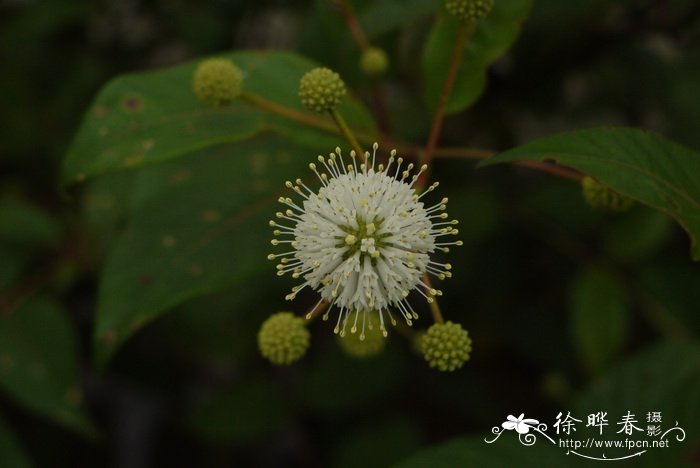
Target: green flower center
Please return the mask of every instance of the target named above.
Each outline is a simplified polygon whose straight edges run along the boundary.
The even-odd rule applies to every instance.
[[[384,239],[392,235],[388,233],[378,234],[381,229],[383,220],[378,218],[373,219],[369,224],[364,218],[358,216],[356,219],[358,225],[358,229],[348,226],[340,226],[340,229],[347,234],[345,237],[337,236],[338,244],[335,246],[339,248],[347,247],[348,249],[343,256],[344,259],[348,259],[360,251],[361,255],[369,255],[373,261],[380,256],[381,249],[389,245]]]

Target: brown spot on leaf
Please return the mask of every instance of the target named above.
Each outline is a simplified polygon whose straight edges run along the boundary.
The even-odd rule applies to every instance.
[[[122,107],[125,111],[130,112],[140,112],[143,108],[143,100],[141,96],[137,94],[132,94],[125,97],[122,101]]]
[[[109,108],[103,104],[98,104],[94,109],[94,113],[95,117],[100,118],[104,117],[105,116],[109,113]]]
[[[184,182],[190,178],[190,175],[189,171],[185,170],[177,170],[179,171],[173,173],[169,178],[168,180],[171,186],[172,185],[178,185]]]
[[[211,210],[206,210],[201,213],[201,219],[206,222],[210,222],[211,223],[219,221],[222,217],[220,212],[219,211],[214,209],[209,209]]]
[[[148,287],[152,285],[153,284],[153,280],[151,276],[146,274],[139,276],[138,281],[139,285],[143,287]]]
[[[170,248],[174,246],[176,244],[176,240],[172,235],[168,234],[163,236],[162,241],[162,246],[166,248]]]
[[[149,151],[153,148],[155,144],[155,140],[153,139],[147,139],[142,142],[141,146],[144,152],[145,151]]]
[[[198,265],[191,265],[190,268],[190,274],[194,277],[198,277],[202,275],[203,273],[203,269]]]
[[[117,339],[117,333],[115,329],[110,329],[105,332],[102,336],[102,340],[108,344],[110,344],[110,345],[115,343]]]
[[[137,166],[143,161],[144,157],[145,156],[141,153],[134,153],[130,155],[124,160],[124,166],[129,168]]]

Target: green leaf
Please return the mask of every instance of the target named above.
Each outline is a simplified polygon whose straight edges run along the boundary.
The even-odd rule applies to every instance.
[[[478,466],[488,467],[493,466],[510,466],[539,468],[544,466],[553,467],[573,467],[583,465],[578,459],[566,455],[566,449],[560,449],[554,446],[541,435],[533,446],[525,446],[520,443],[514,431],[507,431],[497,441],[491,444],[485,442],[484,438],[491,440],[494,436],[490,434],[482,436],[457,438],[431,448],[419,452],[393,467],[398,468],[420,468],[431,467],[440,468]]]
[[[192,409],[187,418],[190,428],[197,434],[219,444],[242,444],[279,430],[291,421],[292,413],[288,405],[289,399],[281,389],[270,382],[258,381],[248,381],[232,389],[223,391],[217,394],[209,396]]]
[[[19,468],[28,468],[32,466],[25,452],[4,419],[0,417],[0,466],[4,467]]]
[[[614,190],[671,216],[684,227],[691,237],[691,255],[694,260],[700,260],[700,185],[697,178],[700,173],[700,154],[677,144],[651,132],[628,128],[595,128],[569,132],[543,138],[502,153],[482,162],[481,166],[499,163],[526,160],[553,161],[579,170],[601,181]]]
[[[0,241],[12,243],[16,245],[45,247],[57,244],[61,233],[60,227],[54,219],[40,209],[19,201],[11,199],[2,199],[0,203]]]
[[[467,44],[450,97],[445,110],[448,115],[460,112],[474,103],[482,94],[486,86],[486,76],[489,66],[509,49],[519,34],[523,23],[528,16],[532,6],[533,0],[498,0],[490,14],[478,24]],[[422,71],[427,102],[431,109],[436,109],[450,62],[452,52],[457,36],[459,21],[455,16],[444,14],[438,17],[425,45],[422,57]]]
[[[138,176],[132,193],[130,218],[122,235],[113,242],[101,275],[98,296],[96,334],[96,357],[98,364],[104,364],[120,344],[144,325],[172,307],[188,299],[235,285],[260,273],[267,273],[272,286],[279,284],[279,295],[283,294],[282,283],[278,283],[271,263],[265,258],[273,249],[270,242],[272,235],[268,222],[280,208],[276,198],[286,190],[283,181],[301,176],[310,184],[313,174],[305,167],[312,158],[308,151],[291,146],[278,138],[266,137],[243,143],[205,150],[186,158],[145,169]]]
[[[582,272],[576,279],[571,287],[569,308],[573,343],[579,354],[581,360],[588,369],[594,373],[600,373],[606,369],[621,349],[627,336],[629,320],[629,302],[624,287],[616,277],[604,271],[593,269]]]
[[[77,357],[74,333],[62,311],[53,303],[43,300],[35,299],[28,302],[8,316],[0,317],[0,387],[15,400],[31,410],[48,417],[69,428],[88,434],[92,432],[92,426],[81,406],[81,393],[76,363]]]
[[[369,424],[362,424],[359,429],[339,437],[340,445],[334,452],[333,458],[334,462],[332,466],[336,468],[354,468],[360,466],[364,468],[383,468],[394,464],[407,456],[417,447],[421,445],[420,427],[414,422],[404,417],[396,417],[395,419]]]
[[[282,295],[270,294],[269,275],[264,274],[254,276],[237,283],[235,287],[217,294],[208,295],[186,302],[161,318],[155,325],[156,330],[154,334],[171,349],[186,349],[191,359],[208,363],[215,361],[220,368],[226,365],[237,366],[254,356],[258,358],[257,333],[263,321],[273,312],[280,309],[285,300]],[[216,333],[212,330],[231,330],[231,333]],[[282,292],[284,281],[278,285]]]
[[[40,209],[21,201],[9,198],[0,200],[0,260],[0,291],[10,287],[21,278],[26,269],[42,254],[48,249],[58,244],[61,234],[61,229],[56,220]]]
[[[700,391],[700,346],[696,343],[663,343],[655,346],[637,355],[611,372],[581,396],[571,413],[584,421],[587,414],[602,411],[608,412],[609,426],[604,428],[604,437],[608,439],[623,439],[630,436],[616,433],[621,428],[615,424],[629,411],[635,416],[639,426],[646,430],[648,412],[662,412],[661,426],[664,431],[674,426],[676,422],[687,433],[684,441],[677,441],[673,432],[668,435],[669,447],[650,449],[641,457],[635,466],[691,466],[691,460],[700,448],[700,439],[696,436],[700,431],[700,401],[697,397]],[[627,449],[622,453],[606,449],[606,456],[629,455]],[[642,432],[636,432],[637,438],[641,437]]]
[[[408,26],[416,20],[435,12],[440,5],[434,0],[381,0],[373,3],[359,13],[358,19],[365,33],[369,38],[373,38],[392,30]]]
[[[197,62],[191,62],[168,69],[123,76],[108,83],[98,95],[88,111],[63,166],[62,181],[64,185],[105,173],[144,166],[179,157],[195,151],[223,143],[247,140],[267,130],[278,132],[299,144],[328,151],[343,142],[337,135],[306,126],[248,104],[240,99],[225,107],[213,108],[199,102],[192,90],[192,78]],[[245,73],[244,90],[299,112],[305,112],[297,96],[299,78],[318,64],[290,52],[234,52],[219,55],[236,63]],[[351,100],[341,105],[340,110],[350,125],[370,134],[375,133],[372,119],[362,106]],[[324,119],[332,126],[330,118]]]

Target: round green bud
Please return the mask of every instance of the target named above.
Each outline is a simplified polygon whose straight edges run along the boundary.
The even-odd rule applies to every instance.
[[[342,351],[348,356],[359,359],[367,359],[379,355],[384,349],[386,345],[386,339],[379,327],[375,325],[372,328],[366,327],[364,331],[358,330],[354,333],[346,333],[344,337],[337,336],[338,343]]]
[[[307,73],[301,78],[299,86],[299,96],[304,106],[317,113],[323,113],[334,109],[342,100],[346,93],[346,89],[344,83],[338,74],[327,68],[320,67],[312,70]]]
[[[622,212],[630,209],[634,202],[633,200],[625,196],[614,191],[607,186],[586,175],[581,182],[583,197],[587,204],[597,210],[613,212]]]
[[[213,106],[219,106],[227,104],[240,95],[242,91],[242,87],[243,75],[240,69],[229,60],[220,58],[213,58],[202,61],[197,67],[194,74],[193,85],[193,89],[198,98],[202,101]]]
[[[445,0],[445,6],[448,12],[456,16],[461,20],[467,22],[475,23],[487,16],[494,6],[495,0]]]
[[[372,76],[377,76],[382,74],[387,70],[389,62],[387,54],[381,48],[375,47],[371,47],[365,50],[364,50],[360,58],[360,69],[366,74]]]
[[[305,355],[310,343],[310,332],[306,329],[304,320],[296,316],[289,312],[280,312],[269,317],[262,325],[258,333],[258,346],[262,355],[272,363],[278,365],[288,365],[300,359]]]
[[[468,335],[467,331],[462,328],[461,325],[449,321],[444,323],[438,323],[431,325],[421,339],[421,351],[429,365],[441,371],[453,371],[462,367],[465,362],[470,359],[471,345],[471,340]]]

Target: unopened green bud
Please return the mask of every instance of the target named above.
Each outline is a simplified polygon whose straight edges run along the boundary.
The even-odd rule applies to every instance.
[[[375,47],[371,47],[365,50],[364,50],[360,58],[360,69],[366,74],[372,76],[377,76],[382,74],[387,70],[389,62],[387,55],[381,48]]]
[[[227,104],[240,95],[242,91],[242,87],[243,75],[240,69],[229,60],[220,58],[213,58],[202,61],[198,66],[194,74],[193,87],[195,93],[200,100],[212,106],[221,106]]]
[[[386,339],[379,327],[375,324],[372,328],[366,327],[365,330],[358,330],[354,333],[346,333],[343,337],[337,336],[338,343],[343,352],[349,356],[360,359],[367,359],[379,355],[384,349],[386,345]]]
[[[345,85],[338,73],[336,73],[329,69],[320,67],[312,70],[307,73],[301,78],[299,86],[299,96],[304,106],[317,113],[324,113],[332,110],[340,104],[346,93]]]
[[[480,21],[487,16],[494,6],[495,0],[445,0],[445,6],[448,12],[456,16],[461,20],[467,22],[475,23]]]
[[[289,312],[280,312],[269,317],[262,325],[258,333],[258,344],[261,354],[272,363],[278,365],[288,365],[299,360],[305,355],[310,343],[310,333],[306,328],[304,320],[296,316]]]
[[[581,181],[582,189],[582,194],[587,204],[597,210],[613,212],[621,212],[630,209],[634,202],[633,200],[612,190],[606,185],[601,183],[589,176],[585,176]]]
[[[453,371],[462,367],[465,362],[470,359],[471,345],[471,340],[468,335],[467,331],[462,328],[461,325],[449,321],[444,323],[438,323],[431,325],[421,339],[421,350],[426,360],[430,366],[436,368],[441,371]]]

